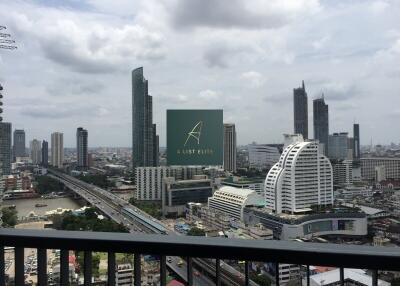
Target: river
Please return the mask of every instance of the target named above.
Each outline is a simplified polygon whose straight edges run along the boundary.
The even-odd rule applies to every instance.
[[[37,215],[44,215],[48,211],[53,210],[58,208],[69,209],[74,209],[72,210],[78,209],[82,206],[80,202],[68,197],[63,198],[47,199],[40,198],[30,199],[7,200],[3,201],[2,206],[15,205],[18,212],[18,217],[20,218],[27,215],[32,211]],[[42,207],[35,207],[35,204],[45,204],[48,206]]]

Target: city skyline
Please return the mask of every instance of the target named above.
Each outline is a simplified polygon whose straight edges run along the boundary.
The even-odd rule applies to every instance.
[[[399,135],[387,131],[400,114],[396,107],[386,113],[385,102],[389,101],[394,106],[398,105],[399,71],[395,63],[400,57],[400,27],[396,17],[400,9],[399,4],[392,1],[369,1],[331,4],[326,1],[308,1],[304,2],[282,1],[282,6],[255,2],[253,8],[235,0],[229,11],[221,12],[222,8],[205,5],[200,10],[183,8],[197,3],[177,5],[153,1],[138,1],[134,4],[127,2],[117,8],[107,1],[96,3],[92,1],[65,1],[58,4],[48,1],[38,2],[19,1],[14,3],[0,3],[0,16],[20,45],[15,53],[1,52],[0,79],[5,88],[7,110],[4,121],[13,123],[14,128],[27,130],[27,139],[38,138],[49,140],[51,131],[59,130],[65,134],[65,146],[74,146],[76,126],[84,125],[90,132],[95,146],[131,146],[130,123],[130,70],[140,66],[145,66],[147,76],[152,82],[149,93],[154,96],[154,122],[160,135],[160,146],[165,146],[166,128],[165,111],[169,108],[223,108],[226,116],[223,121],[236,123],[239,146],[254,141],[261,143],[281,143],[282,133],[292,133],[292,91],[304,78],[309,96],[308,121],[312,123],[312,110],[310,102],[324,93],[326,101],[330,106],[330,132],[351,132],[352,123],[357,122],[362,126],[361,141],[363,146],[370,142],[386,144],[399,142]],[[212,7],[220,17],[206,16]],[[243,7],[242,19],[235,13]],[[69,28],[71,34],[58,32]],[[376,100],[385,93],[385,101]],[[261,17],[251,17],[258,10]],[[309,125],[309,138],[314,129]],[[192,11],[193,15],[187,15],[184,11]],[[264,132],[257,131],[262,124]],[[65,46],[56,48],[61,41]],[[250,111],[243,115],[242,108]],[[324,26],[324,31],[314,28]],[[44,130],[42,123],[49,127]]]

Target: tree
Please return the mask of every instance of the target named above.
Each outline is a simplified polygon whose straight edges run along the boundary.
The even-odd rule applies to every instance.
[[[53,192],[59,192],[64,190],[64,185],[60,182],[59,181],[48,176],[37,176],[36,179],[36,189],[38,193],[43,194],[47,194]]]
[[[253,272],[250,275],[250,279],[256,283],[261,286],[270,286],[271,284],[271,280],[266,276],[262,274],[257,274]]]
[[[77,178],[87,183],[95,185],[101,188],[105,188],[115,187],[115,183],[111,182],[108,180],[106,175],[98,174],[94,175],[81,175]]]
[[[15,209],[10,209],[12,208],[4,207],[6,208],[2,208],[2,218],[3,222],[2,225],[3,227],[12,228],[17,224],[18,219],[17,212]]]
[[[162,215],[161,207],[161,203],[155,202],[136,201],[133,197],[129,201],[129,203],[135,206],[153,217],[154,217],[157,219],[161,219]]]
[[[192,227],[187,233],[188,236],[205,236],[205,231],[202,229],[196,227]]]

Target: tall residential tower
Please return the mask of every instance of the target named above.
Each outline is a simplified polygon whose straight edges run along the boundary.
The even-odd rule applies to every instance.
[[[328,147],[329,135],[329,121],[328,106],[324,100],[323,94],[322,97],[314,100],[313,103],[313,119],[314,135],[314,139],[319,141],[319,142],[323,147],[324,154],[327,155],[329,146]]]
[[[132,71],[132,148],[133,167],[152,166],[158,166],[158,137],[156,134],[156,126],[153,122],[152,109],[152,98],[148,92],[148,82],[143,75],[143,66]]]
[[[1,99],[3,98],[1,91],[3,90],[3,88],[0,84],[0,177],[3,175],[9,175],[11,172],[11,133],[12,127],[11,123],[3,122],[2,113],[3,112],[2,107],[2,103]]]
[[[55,132],[51,134],[51,165],[54,167],[58,168],[62,168],[63,166],[64,159],[63,138],[63,133],[57,132]]]
[[[21,129],[15,129],[13,135],[13,161],[16,161],[16,158],[19,157],[25,157],[26,155],[26,149],[25,151],[26,146],[26,142],[25,140],[26,136],[25,135],[25,131]]]
[[[87,169],[88,167],[88,134],[87,130],[82,128],[83,127],[78,127],[80,128],[77,128],[76,136],[77,144],[77,167],[81,169]]]
[[[30,156],[32,163],[32,164],[37,165],[41,163],[41,142],[38,140],[37,139],[33,139],[30,143]]]
[[[303,135],[303,139],[308,139],[308,101],[307,94],[305,90],[304,80],[302,83],[302,87],[293,89],[293,93],[294,113],[294,133]]]
[[[236,172],[236,135],[235,124],[224,124],[224,170],[226,170],[232,172]]]
[[[42,149],[41,158],[41,162],[43,166],[48,166],[48,142],[44,140],[42,142]]]

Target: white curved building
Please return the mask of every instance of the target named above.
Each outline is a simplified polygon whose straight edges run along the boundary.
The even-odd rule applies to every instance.
[[[312,205],[333,205],[333,182],[332,167],[329,159],[320,153],[318,142],[310,141],[312,142],[296,142],[287,146],[284,150],[278,162],[270,170],[267,175],[264,186],[266,207],[272,209],[278,214],[284,212],[293,214],[308,211]]]
[[[229,186],[224,186],[219,189],[215,191],[212,197],[208,198],[208,207],[217,211],[221,213],[224,213],[229,216],[238,220],[243,220],[243,211],[246,206],[264,206],[263,202],[262,197],[257,194],[254,190],[238,188],[233,187]]]

